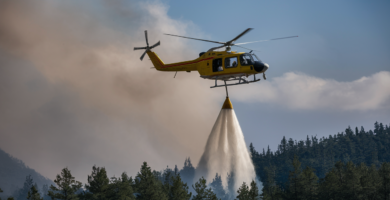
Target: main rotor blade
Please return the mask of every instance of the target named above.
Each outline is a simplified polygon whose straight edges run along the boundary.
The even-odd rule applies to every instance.
[[[241,43],[233,44],[236,45],[248,44],[251,43],[262,42],[274,40],[286,39],[290,38],[299,37],[297,36],[291,36],[287,37],[277,38],[267,40],[263,40],[250,42]]]
[[[238,45],[233,45],[244,49],[245,49],[253,51],[262,52],[260,51],[251,49],[243,47]]]
[[[247,33],[253,29],[254,28],[249,28],[247,29],[233,39],[227,42],[228,43],[234,42],[235,41]]]
[[[134,47],[134,50],[140,50],[147,49],[147,47]]]
[[[149,48],[151,49],[155,47],[160,45],[160,41],[158,42]]]
[[[140,58],[141,62],[142,61],[147,51],[145,51]]]
[[[215,47],[214,47],[208,50],[209,53],[209,51],[213,51],[213,50],[225,47],[225,45],[221,45],[223,46]]]
[[[198,40],[208,42],[216,43],[221,44],[226,44],[223,42],[214,41],[208,40],[200,39],[188,37],[175,35],[171,34],[164,34],[166,35],[180,37],[190,39]]]
[[[147,30],[145,30],[145,35],[147,46],[149,46],[147,32]]]

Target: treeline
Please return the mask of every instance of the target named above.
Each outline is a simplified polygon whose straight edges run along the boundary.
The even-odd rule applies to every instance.
[[[390,200],[390,163],[385,162],[378,168],[374,165],[368,166],[363,163],[359,165],[355,165],[351,160],[345,164],[339,160],[332,169],[320,180],[316,175],[313,168],[307,167],[303,169],[297,157],[294,157],[292,164],[293,170],[289,172],[288,181],[284,188],[277,185],[274,179],[275,174],[269,170],[267,174],[267,180],[262,190],[262,199],[267,200],[291,200],[354,200]]]
[[[62,169],[61,173],[57,175],[54,181],[56,185],[51,185],[50,187],[44,186],[41,193],[38,191],[38,187],[33,181],[32,176],[27,176],[23,187],[15,192],[15,197],[9,197],[8,200],[26,200],[55,200],[123,200],[191,200],[216,200],[220,199],[221,192],[223,191],[223,198],[235,199],[234,197],[240,200],[254,200],[260,198],[259,190],[254,180],[250,183],[250,187],[244,182],[237,192],[237,196],[229,196],[231,193],[225,193],[222,184],[221,177],[217,174],[215,179],[208,185],[206,180],[202,177],[197,182],[192,185],[193,192],[190,192],[188,183],[183,182],[180,172],[186,172],[186,167],[192,167],[190,160],[186,160],[185,167],[179,171],[176,166],[173,170],[168,167],[162,172],[152,170],[145,161],[140,170],[134,178],[128,176],[125,172],[119,177],[108,178],[105,168],[93,166],[92,171],[87,180],[89,182],[84,185],[73,177],[70,170],[67,168]]]
[[[382,162],[390,162],[390,127],[377,122],[374,125],[375,129],[367,131],[362,127],[358,130],[357,126],[354,131],[349,127],[343,132],[318,139],[316,136],[308,138],[304,141],[297,141],[290,138],[288,141],[284,136],[275,152],[271,151],[269,148],[260,153],[255,150],[252,144],[250,144],[250,151],[257,175],[263,183],[268,181],[266,179],[268,171],[273,171],[275,174],[275,180],[277,184],[284,188],[288,180],[289,171],[292,171],[292,160],[296,154],[305,169],[306,165],[314,169],[316,174],[319,178],[324,178],[326,173],[330,171],[335,165],[339,161],[346,163],[350,161],[356,164],[364,163],[369,166],[374,165],[378,168]]]
[[[269,148],[260,153],[255,150],[252,144],[250,146],[250,151],[257,175],[263,183],[263,191],[264,199],[296,199],[298,194],[303,194],[303,192],[294,193],[291,189],[291,172],[296,172],[295,177],[300,177],[304,180],[312,180],[313,184],[316,183],[316,196],[310,198],[327,199],[347,199],[352,196],[347,192],[346,185],[354,181],[349,179],[352,176],[360,180],[360,187],[356,181],[353,189],[358,195],[350,199],[390,199],[386,196],[379,198],[380,191],[370,189],[379,185],[371,185],[366,181],[374,181],[378,184],[380,183],[374,178],[380,176],[383,184],[387,184],[386,177],[390,176],[385,162],[390,162],[390,127],[377,122],[374,125],[374,130],[365,131],[363,127],[353,130],[349,127],[343,132],[318,139],[316,136],[309,138],[308,136],[305,141],[287,140],[284,136],[276,152],[271,151]],[[299,164],[302,168],[297,169],[294,163],[295,157],[299,159]],[[332,179],[328,177],[335,177],[335,171],[338,171],[338,179]],[[375,195],[368,198],[369,192],[374,192]],[[331,197],[324,194],[335,194]],[[300,197],[299,199],[309,199],[306,197]],[[300,188],[299,184],[295,184],[296,187]],[[290,194],[295,193],[295,197]],[[386,189],[381,191],[389,191]],[[386,188],[389,186],[382,186]]]

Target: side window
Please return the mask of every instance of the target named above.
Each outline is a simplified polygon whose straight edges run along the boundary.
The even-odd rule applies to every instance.
[[[214,59],[213,62],[213,66],[212,66],[213,68],[213,72],[223,71],[222,62],[222,58],[218,58],[220,59]]]
[[[238,61],[237,57],[232,57],[228,58],[225,58],[225,68],[230,68],[237,67],[238,63]]]

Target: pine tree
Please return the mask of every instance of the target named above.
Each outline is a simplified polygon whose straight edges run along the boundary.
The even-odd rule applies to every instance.
[[[190,158],[191,157],[187,157],[184,163],[183,169],[180,172],[180,174],[184,183],[187,183],[187,185],[192,185],[195,174],[195,169],[192,164]]]
[[[243,183],[239,189],[237,190],[237,194],[238,194],[236,198],[239,200],[250,200],[249,192],[249,188],[244,181]]]
[[[338,197],[338,192],[340,188],[339,181],[337,174],[334,168],[331,171],[326,174],[320,185],[319,194],[322,198],[323,199],[336,199],[337,195]]]
[[[260,195],[259,194],[259,190],[255,181],[253,180],[252,179],[251,186],[251,187],[248,193],[249,200],[255,200],[259,199]]]
[[[275,173],[276,169],[274,166],[269,166],[271,167],[265,168],[266,174],[265,182],[263,182],[264,185],[262,191],[261,197],[265,200],[275,200],[279,198],[281,193],[281,191],[279,187],[276,183],[275,179],[276,175]]]
[[[15,197],[16,195],[16,199],[26,199],[29,191],[30,191],[31,188],[34,184],[33,177],[32,179],[31,175],[27,175],[29,176],[26,176],[26,179],[22,188],[17,191]]]
[[[42,196],[43,200],[51,200],[50,196],[48,196],[49,186],[46,184],[45,183],[42,187],[42,194],[43,192]]]
[[[134,183],[132,177],[128,177],[128,176],[125,172],[121,174],[121,178],[112,177],[109,185],[108,186],[108,190],[106,196],[108,199],[125,200],[135,200],[134,192],[132,187]]]
[[[232,172],[227,174],[227,188],[228,190],[226,195],[226,199],[234,199],[236,195],[236,191],[234,190],[235,178],[234,172]]]
[[[344,192],[348,198],[353,199],[360,199],[361,187],[360,181],[361,177],[361,174],[352,162],[348,162],[345,167],[345,179],[348,181],[345,181],[345,185]]]
[[[101,168],[94,165],[92,168],[92,171],[91,175],[88,175],[88,184],[85,185],[85,187],[89,192],[88,194],[87,192],[87,197],[92,199],[95,200],[105,200],[107,199],[106,194],[108,189],[109,181],[107,174],[107,173],[104,167]]]
[[[192,194],[191,192],[188,192],[188,188],[187,183],[184,183],[182,182],[180,174],[176,175],[178,176],[171,177],[172,181],[172,187],[170,187],[170,190],[168,195],[168,199],[171,200],[188,200],[191,198]]]
[[[381,182],[378,172],[375,165],[370,166],[372,167],[367,167],[364,163],[360,163],[359,170],[361,174],[361,178],[360,180],[362,189],[361,190],[361,199],[374,199],[379,196],[378,195],[378,188],[380,188]]]
[[[296,200],[300,199],[301,191],[301,186],[302,186],[300,177],[301,171],[301,164],[299,161],[297,156],[295,154],[294,157],[292,164],[293,166],[293,171],[290,171],[289,174],[289,190],[291,195],[291,199],[295,199]]]
[[[54,181],[57,185],[57,187],[51,185],[48,194],[52,199],[67,200],[77,200],[79,199],[76,193],[82,186],[81,182],[75,180],[75,178],[71,175],[71,171],[67,168],[65,168],[61,171],[61,175],[57,175],[55,180]]]
[[[215,194],[216,194],[218,198],[223,199],[225,198],[226,194],[226,193],[223,187],[222,182],[221,176],[217,175],[219,174],[217,172],[216,175],[212,182],[211,182],[210,186]]]
[[[200,178],[198,182],[195,183],[195,187],[194,185],[192,186],[193,188],[197,194],[194,196],[192,200],[203,200],[207,199],[208,200],[218,200],[218,199],[215,193],[213,193],[212,188],[207,188],[206,184],[207,182],[203,177],[201,178]]]
[[[27,199],[30,200],[43,200],[43,198],[41,198],[39,193],[35,186],[32,186],[29,192],[28,193]]]
[[[307,166],[302,172],[300,176],[301,181],[302,185],[300,186],[302,186],[301,191],[302,189],[302,199],[313,200],[317,199],[318,185],[318,178],[314,172],[315,171],[311,168]]]
[[[136,177],[136,185],[137,191],[140,195],[136,198],[139,200],[167,200],[168,198],[166,194],[164,192],[162,183],[159,181],[157,179],[153,174],[150,168],[145,161],[141,167],[141,168]]]
[[[258,153],[255,149],[252,143],[250,143],[249,147],[250,151],[250,155],[252,158],[258,156]]]
[[[390,163],[384,163],[381,166],[380,170],[379,168],[379,175],[381,179],[381,183],[382,183],[379,190],[380,193],[382,198],[385,200],[390,200]]]

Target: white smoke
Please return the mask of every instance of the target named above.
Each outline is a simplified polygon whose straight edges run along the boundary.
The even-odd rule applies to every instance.
[[[200,160],[196,170],[195,180],[197,180],[203,176],[208,182],[213,180],[217,172],[221,177],[224,188],[227,188],[227,174],[234,173],[234,192],[238,189],[243,182],[249,183],[256,178],[255,170],[245,143],[243,134],[235,113],[233,109],[222,109],[209,136],[204,152]]]
[[[265,81],[260,84],[251,84],[242,88],[236,88],[232,87],[230,91],[235,99],[242,102],[256,102],[267,103],[275,105],[279,105],[290,109],[309,110],[331,110],[358,111],[381,110],[390,108],[390,71],[382,71],[366,77],[362,77],[356,80],[348,82],[342,82],[334,80],[321,78],[308,75],[301,73],[290,72],[286,73],[282,76]]]

